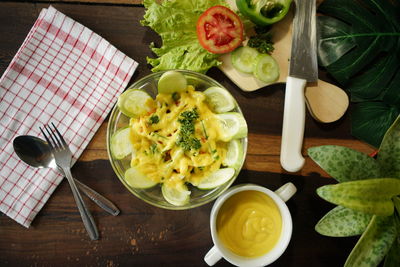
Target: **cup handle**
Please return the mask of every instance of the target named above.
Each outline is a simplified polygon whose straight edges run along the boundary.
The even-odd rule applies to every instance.
[[[212,266],[218,262],[222,257],[221,253],[220,252],[216,246],[213,246],[207,253],[204,258],[204,261],[210,266]]]
[[[276,190],[275,193],[285,202],[287,201],[296,193],[297,189],[293,183],[289,182],[288,182]]]

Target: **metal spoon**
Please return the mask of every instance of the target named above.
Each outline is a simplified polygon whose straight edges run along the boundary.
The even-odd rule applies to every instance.
[[[16,153],[22,161],[31,166],[39,168],[52,168],[58,170],[64,175],[63,171],[57,167],[54,157],[47,142],[37,137],[28,135],[23,135],[15,138],[13,142],[13,146]],[[114,216],[118,215],[120,211],[112,202],[101,195],[100,194],[76,179],[74,179],[77,186],[82,192],[99,206],[109,213]]]

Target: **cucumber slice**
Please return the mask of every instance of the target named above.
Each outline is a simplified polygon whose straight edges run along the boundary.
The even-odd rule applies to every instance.
[[[134,167],[130,167],[125,173],[124,178],[128,185],[134,188],[144,189],[152,187],[156,185],[157,183],[153,181],[146,176],[142,173],[136,168]]]
[[[230,111],[234,109],[235,107],[235,101],[231,94],[225,89],[222,88],[217,86],[207,88],[204,92],[207,98],[207,102],[211,105],[212,109],[217,113],[221,113]]]
[[[215,188],[225,183],[231,179],[234,175],[236,171],[232,168],[223,168],[217,170],[209,175],[203,179],[197,187],[203,190],[207,190]]]
[[[231,53],[231,61],[234,68],[242,72],[247,73],[253,73],[253,71],[256,65],[258,55],[259,56],[260,55],[258,51],[254,48],[253,48],[246,46],[242,46],[244,47],[240,47]]]
[[[171,94],[175,92],[182,92],[186,90],[187,88],[187,81],[185,77],[182,73],[175,71],[168,71],[164,73],[163,73],[160,78],[158,82],[158,92],[160,93]]]
[[[149,94],[141,90],[137,89],[129,89],[120,95],[118,99],[117,105],[123,114],[129,117],[135,117],[143,115],[151,111],[151,105],[148,105],[149,101],[154,101]]]
[[[279,66],[275,59],[271,56],[267,54],[261,54],[257,57],[256,62],[257,60],[255,68],[253,72],[256,78],[266,83],[271,83],[275,81],[279,78]]]
[[[237,169],[239,168],[242,162],[243,158],[243,148],[241,142],[237,139],[233,139],[228,143],[226,156],[222,164],[225,166],[231,167]]]
[[[110,145],[111,152],[113,156],[117,159],[122,159],[132,153],[133,149],[132,145],[130,141],[130,129],[131,128],[127,127],[126,128],[120,129],[116,132],[115,132],[111,138]]]
[[[246,137],[247,135],[248,130],[247,128],[247,124],[244,118],[240,113],[234,112],[228,112],[226,113],[216,114],[219,120],[222,129],[220,133],[220,139],[225,142],[227,142],[233,139]]]
[[[182,206],[188,203],[190,199],[190,197],[191,191],[189,191],[186,185],[182,184],[181,186],[177,187],[171,187],[165,184],[163,184],[161,190],[162,194],[166,201],[173,205],[178,206]]]

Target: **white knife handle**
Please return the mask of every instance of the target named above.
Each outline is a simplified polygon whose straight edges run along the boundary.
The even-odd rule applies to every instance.
[[[303,167],[305,160],[301,153],[304,134],[305,116],[305,100],[304,93],[306,82],[306,80],[288,76],[286,84],[285,99],[284,107],[283,124],[280,159],[281,165],[287,172],[297,172]]]

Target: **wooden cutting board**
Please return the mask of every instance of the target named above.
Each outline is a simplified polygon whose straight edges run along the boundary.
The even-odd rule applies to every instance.
[[[268,85],[281,83],[285,83],[288,74],[292,36],[293,5],[291,10],[283,20],[273,25],[271,31],[275,49],[272,55],[278,63],[280,70],[280,75],[278,80],[274,83],[268,84],[256,79],[253,75],[240,72],[235,69],[231,64],[230,53],[222,55],[219,59],[223,62],[219,67],[225,75],[235,83],[238,87],[247,92],[254,91],[259,89],[268,90]],[[347,110],[349,103],[348,95],[340,88],[334,85],[321,80],[315,83],[308,83],[305,92],[306,103],[309,111],[313,118],[320,122],[327,123],[333,122],[341,118]],[[237,10],[236,5],[234,0],[227,1],[233,10]]]

